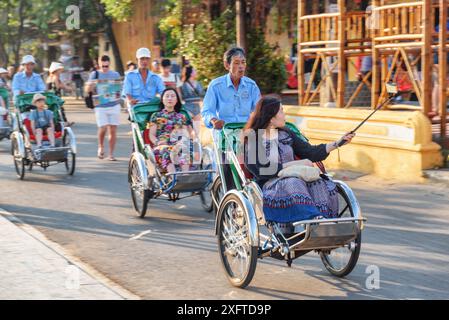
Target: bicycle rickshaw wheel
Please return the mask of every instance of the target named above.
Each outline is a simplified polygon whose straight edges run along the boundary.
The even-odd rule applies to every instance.
[[[251,282],[256,270],[258,255],[258,246],[251,246],[249,227],[248,215],[244,206],[239,197],[234,194],[230,194],[225,197],[219,210],[218,233],[218,243],[221,260],[229,281],[234,287],[245,288]]]
[[[139,168],[137,161],[133,158],[129,166],[129,181],[132,200],[134,208],[140,218],[144,218],[147,212],[148,204],[151,197],[151,190],[146,190],[143,188],[142,175]]]
[[[361,232],[359,232],[356,238],[348,245],[328,251],[320,251],[320,257],[324,266],[332,275],[339,277],[344,277],[351,273],[357,263],[361,248]],[[339,212],[338,217],[354,217],[354,214],[348,198],[341,187],[337,186],[338,194]]]
[[[65,161],[65,166],[67,171],[69,175],[73,176],[75,171],[76,161],[76,154],[69,152],[67,157]]]
[[[200,194],[201,205],[206,212],[210,213],[215,209],[212,194],[212,187],[207,191],[201,191]],[[208,170],[212,169],[212,159],[210,159],[210,153],[204,152],[203,157],[201,164],[201,169],[204,170]]]
[[[211,191],[201,191],[200,194],[200,198],[202,206],[205,211],[209,213],[213,211],[214,209],[214,204],[212,198]]]
[[[218,176],[213,183],[211,190],[211,198],[214,198],[217,202],[219,204],[224,195],[224,191],[223,191],[221,178]],[[213,209],[215,212],[216,215],[218,211],[218,208],[212,200]]]
[[[25,158],[21,157],[20,153],[18,149],[18,144],[16,139],[13,139],[12,144],[12,149],[14,161],[15,168],[17,176],[20,180],[23,180],[25,175]]]

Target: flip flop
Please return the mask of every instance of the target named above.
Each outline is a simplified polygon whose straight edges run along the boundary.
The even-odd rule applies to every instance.
[[[104,151],[100,151],[100,148],[97,153],[98,158],[100,159],[104,159]]]
[[[117,161],[117,159],[111,156],[110,158],[109,156],[107,160],[110,161]]]

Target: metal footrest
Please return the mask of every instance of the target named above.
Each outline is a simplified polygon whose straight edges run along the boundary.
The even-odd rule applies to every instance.
[[[306,234],[304,240],[291,247],[292,249],[299,250],[308,250],[340,247],[354,240],[360,231],[358,223],[354,222],[345,222],[341,223],[313,224],[306,225]]]
[[[192,192],[201,190],[205,189],[210,182],[209,173],[203,172],[205,173],[195,173],[189,174],[175,175],[175,180],[176,178],[175,184],[171,192],[175,192],[179,193],[186,192]]]
[[[57,147],[55,148],[45,148],[39,149],[34,151],[36,159],[36,160],[43,161],[62,161],[66,159],[67,157],[68,152],[70,149],[70,147]]]

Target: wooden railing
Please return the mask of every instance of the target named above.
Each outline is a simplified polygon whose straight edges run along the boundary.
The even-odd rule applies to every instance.
[[[323,45],[333,43],[338,43],[338,23],[339,13],[329,13],[331,14],[326,14],[310,15],[301,17],[300,19],[303,26],[303,43],[300,45],[307,45],[311,46],[318,45]]]
[[[335,44],[339,44],[338,34],[339,30],[339,26],[338,22],[340,15],[339,13],[330,13],[328,14],[307,15],[300,18],[302,26],[302,41],[301,46],[303,47]],[[367,28],[367,22],[368,14],[362,11],[360,12],[350,12],[345,14],[346,24],[346,38],[348,43],[370,41],[371,34],[369,28]]]

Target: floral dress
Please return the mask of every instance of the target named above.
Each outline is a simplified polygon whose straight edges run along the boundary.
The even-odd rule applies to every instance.
[[[191,125],[190,120],[188,120],[184,114],[175,112],[169,112],[164,109],[151,115],[147,127],[154,125],[157,127],[156,136],[158,140],[158,145],[153,148],[157,164],[161,168],[163,172],[167,172],[167,168],[172,162],[176,166],[182,166],[190,163],[190,155],[182,150],[184,150],[183,146],[184,140],[189,138],[181,136],[180,131],[183,127]]]

